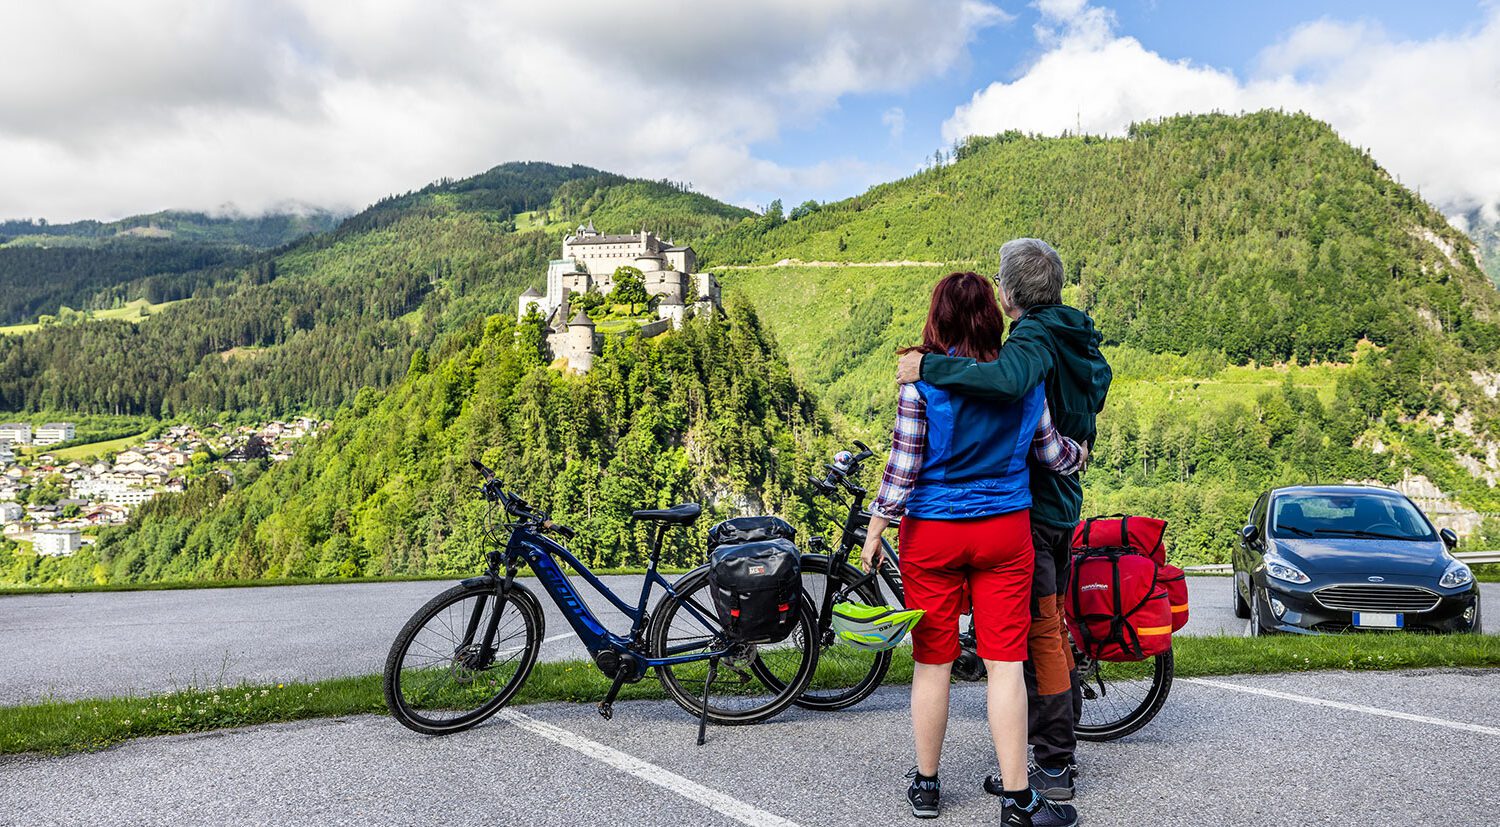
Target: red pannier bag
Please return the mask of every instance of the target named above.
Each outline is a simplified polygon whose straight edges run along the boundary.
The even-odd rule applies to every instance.
[[[1186,625],[1189,616],[1188,593],[1185,572],[1179,567],[1166,563],[1163,539],[1167,522],[1156,518],[1121,515],[1091,518],[1075,528],[1073,548],[1127,546],[1155,561],[1159,567],[1157,581],[1165,587],[1172,610],[1172,628],[1174,632]]]
[[[1186,622],[1186,583],[1180,568],[1165,565],[1163,539],[1166,523],[1155,518],[1120,516],[1089,519],[1077,527],[1074,536],[1073,572],[1064,609],[1069,630],[1081,650],[1090,657],[1106,661],[1139,661],[1162,654],[1170,649],[1172,632]],[[1174,602],[1180,602],[1182,611],[1174,611]]]

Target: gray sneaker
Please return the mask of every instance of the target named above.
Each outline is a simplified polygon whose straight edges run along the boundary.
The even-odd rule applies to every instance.
[[[1053,770],[1033,764],[1028,767],[1028,777],[1029,785],[1045,797],[1054,801],[1067,801],[1075,797],[1076,765],[1071,764]],[[1003,785],[993,776],[987,776],[984,783],[985,792],[1000,797],[1003,793]]]
[[[1002,826],[1007,827],[1076,827],[1078,820],[1078,813],[1074,806],[1055,802],[1046,798],[1033,788],[1030,792],[1030,801],[1025,803],[1002,795]]]

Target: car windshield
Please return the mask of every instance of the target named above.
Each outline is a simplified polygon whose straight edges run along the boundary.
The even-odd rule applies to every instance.
[[[1273,509],[1274,515],[1272,535],[1281,538],[1340,537],[1382,539],[1429,540],[1436,538],[1433,529],[1420,512],[1404,498],[1387,494],[1370,493],[1329,494],[1325,493],[1282,493],[1275,498]]]

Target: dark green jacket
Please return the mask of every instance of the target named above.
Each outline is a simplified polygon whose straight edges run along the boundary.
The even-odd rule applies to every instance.
[[[1056,429],[1063,435],[1091,446],[1096,435],[1096,416],[1103,407],[1113,373],[1098,348],[1102,338],[1086,313],[1064,305],[1042,305],[1031,308],[1012,324],[1010,332],[995,362],[979,363],[974,359],[927,354],[922,361],[921,378],[932,385],[955,392],[1014,404],[1040,382],[1045,382],[1045,394]],[[1077,474],[1059,475],[1033,462],[1031,466],[1032,520],[1056,527],[1071,527],[1079,521],[1083,494]]]

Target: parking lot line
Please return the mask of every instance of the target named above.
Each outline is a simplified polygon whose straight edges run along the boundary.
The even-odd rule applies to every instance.
[[[801,827],[797,823],[761,809],[679,775],[659,766],[552,724],[537,719],[513,709],[504,709],[497,716],[515,725],[611,767],[658,786],[752,827]]]
[[[1421,723],[1493,736],[1500,736],[1500,728],[1409,713],[1369,706],[1342,702],[1274,690],[1200,678],[1180,678],[1179,681],[1250,694],[1307,704]]]

